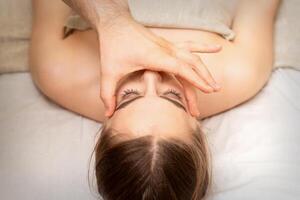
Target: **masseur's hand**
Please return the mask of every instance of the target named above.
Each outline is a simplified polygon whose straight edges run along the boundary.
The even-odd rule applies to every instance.
[[[177,76],[183,85],[190,112],[194,116],[199,115],[196,100],[196,95],[192,86],[193,86],[207,93],[215,91],[219,88],[209,72],[198,56],[191,53],[194,52],[200,52],[205,53],[220,51],[220,46],[208,46],[190,42],[178,44],[173,44],[157,36],[147,29],[133,20],[130,14],[126,0],[63,0],[69,5],[89,21],[92,26],[97,30],[100,44],[101,64],[101,97],[106,107],[106,116],[111,116],[115,110],[116,104],[116,90],[119,82],[123,77],[132,72],[145,69],[157,71],[163,71],[171,73]]]
[[[116,89],[119,81],[128,74],[136,71],[146,69],[156,71],[162,71],[172,73],[179,77],[184,87],[185,95],[188,102],[190,113],[195,116],[199,115],[197,106],[196,97],[192,85],[204,92],[208,93],[218,90],[216,83],[207,69],[198,56],[190,52],[217,52],[221,48],[217,46],[210,46],[189,42],[178,44],[173,44],[155,35],[150,31],[129,18],[125,17],[119,17],[106,26],[102,26],[102,30],[99,30],[100,36],[101,68],[101,97],[107,107],[106,116],[112,116],[116,105]]]

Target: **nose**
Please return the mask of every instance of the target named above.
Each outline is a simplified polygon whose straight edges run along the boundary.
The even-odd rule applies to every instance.
[[[160,73],[159,72],[146,70],[143,74],[143,79],[146,81],[161,81],[162,78]]]
[[[157,88],[162,80],[161,74],[159,72],[151,71],[147,71],[149,70],[145,71],[142,77],[143,81],[145,85],[145,95],[153,95],[157,96],[157,92],[158,90]]]

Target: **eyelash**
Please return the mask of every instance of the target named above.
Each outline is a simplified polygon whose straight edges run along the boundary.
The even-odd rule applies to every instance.
[[[125,97],[132,94],[139,95],[140,95],[140,92],[138,90],[134,89],[127,89],[123,91],[122,97]],[[182,99],[181,94],[175,90],[173,89],[168,89],[165,93],[164,91],[164,95],[168,94],[172,94],[179,98],[180,99]]]
[[[134,94],[139,95],[140,94],[138,90],[132,89],[127,89],[123,91],[122,96],[123,97],[125,97],[131,94]]]
[[[180,99],[182,99],[181,94],[175,90],[174,89],[170,89],[165,92],[163,93],[166,94],[172,94],[179,98]]]

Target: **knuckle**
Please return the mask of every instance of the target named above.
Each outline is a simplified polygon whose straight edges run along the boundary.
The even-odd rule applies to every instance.
[[[179,53],[179,49],[178,48],[174,46],[170,46],[169,48],[165,49],[166,53],[171,56],[176,57],[178,57]]]
[[[182,74],[182,65],[179,61],[175,60],[174,63],[175,61],[174,66],[174,70],[173,68],[174,74],[175,75],[177,76]]]
[[[192,54],[193,56],[193,60],[194,58],[195,62],[197,62],[201,64],[202,64],[202,60],[201,60],[200,56]]]
[[[193,63],[195,67],[200,67],[202,64],[202,60],[200,59],[201,58],[195,55],[192,55],[191,60]]]
[[[185,48],[190,49],[194,46],[193,45],[192,41],[187,41],[185,44]]]
[[[172,59],[172,61],[171,62],[173,67],[177,69],[181,67],[182,65],[181,61],[180,61],[177,59]]]

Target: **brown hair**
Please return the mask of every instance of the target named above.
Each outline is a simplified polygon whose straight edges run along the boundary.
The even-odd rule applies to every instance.
[[[204,197],[208,189],[210,181],[210,175],[209,158],[207,150],[207,146],[202,132],[198,130],[192,134],[191,142],[184,142],[178,139],[170,138],[167,139],[150,135],[132,139],[122,140],[122,133],[114,134],[112,129],[104,129],[95,148],[95,169],[98,191],[105,200],[199,200]]]

